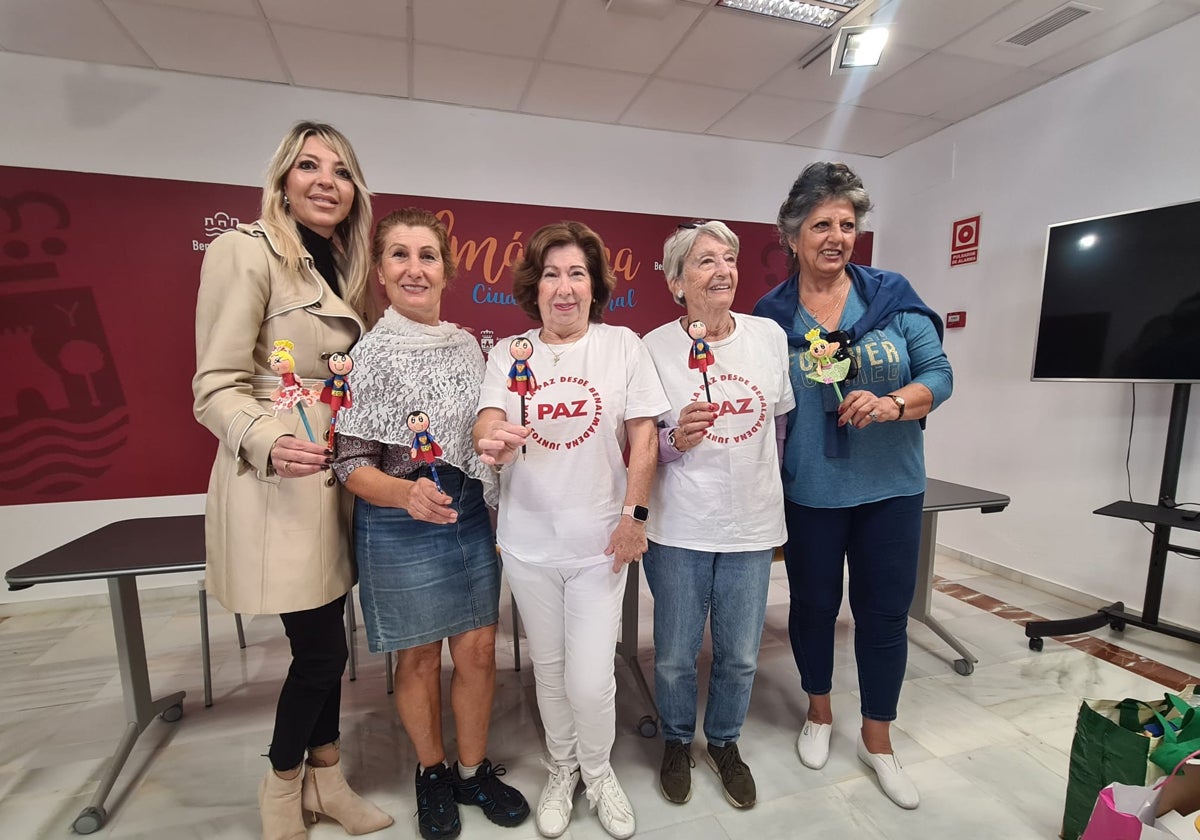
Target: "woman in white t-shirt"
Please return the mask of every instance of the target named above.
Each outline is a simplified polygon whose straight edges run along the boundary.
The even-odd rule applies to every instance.
[[[669,407],[648,352],[633,331],[600,323],[615,282],[600,237],[579,222],[549,224],[533,234],[514,273],[513,298],[541,326],[497,343],[486,365],[474,441],[483,461],[501,468],[497,538],[506,575],[526,628],[549,757],[549,778],[535,812],[538,829],[546,837],[559,837],[569,825],[575,790],[581,777],[604,829],[617,839],[631,836],[635,829],[634,813],[608,761],[615,736],[615,651],[628,563],[641,557],[647,545],[644,521],[657,458],[655,419]],[[628,442],[628,468],[621,455]]]
[[[663,268],[671,294],[688,312],[649,333],[644,339],[671,404],[659,434],[660,465],[651,497],[647,551],[642,564],[654,597],[655,685],[665,744],[659,784],[666,799],[681,804],[691,799],[692,740],[697,717],[697,663],[706,621],[711,612],[713,660],[703,726],[707,762],[720,776],[725,797],[736,807],[747,808],[757,801],[754,779],[736,747],[754,683],[774,549],[786,541],[779,452],[785,414],[796,404],[788,375],[788,350],[784,331],[772,320],[730,312],[737,286],[739,239],[723,222],[683,224],[664,244]]]

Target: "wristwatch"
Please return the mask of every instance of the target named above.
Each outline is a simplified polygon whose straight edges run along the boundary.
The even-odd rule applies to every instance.
[[[899,410],[898,420],[902,419],[904,415],[906,403],[905,399],[894,393],[885,394],[885,396],[893,400]]]
[[[649,512],[647,507],[640,505],[625,505],[622,509],[622,515],[626,515],[631,516],[636,522],[644,523],[647,521]]]

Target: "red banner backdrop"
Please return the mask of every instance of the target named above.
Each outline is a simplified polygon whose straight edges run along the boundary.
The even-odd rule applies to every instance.
[[[11,370],[0,394],[0,505],[202,493],[217,442],[192,418],[190,382],[194,369],[194,309],[201,260],[210,240],[239,222],[255,220],[261,192],[258,188],[58,171],[0,167],[5,189],[0,206],[0,355]],[[438,213],[450,230],[460,272],[444,299],[442,317],[472,328],[483,345],[533,325],[511,300],[510,270],[530,232],[551,221],[574,218],[593,227],[607,243],[618,283],[605,320],[645,333],[681,312],[668,294],[660,267],[662,241],[674,230],[679,218],[642,214],[379,194],[374,201],[375,218],[406,205],[424,206]],[[771,224],[730,222],[741,240],[739,308],[749,309],[761,294],[784,278],[786,257]],[[871,235],[860,236],[856,261],[870,263]]]

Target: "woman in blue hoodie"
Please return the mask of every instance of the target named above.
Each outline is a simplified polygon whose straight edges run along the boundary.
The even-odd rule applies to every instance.
[[[900,807],[917,808],[919,794],[893,753],[890,736],[907,661],[907,615],[915,591],[925,477],[923,446],[924,417],[952,394],[952,372],[941,343],[943,324],[899,273],[855,265],[850,262],[858,232],[872,204],[860,178],[843,163],[811,163],[795,182],[777,217],[781,240],[791,250],[793,274],[759,301],[753,313],[774,319],[788,335],[790,372],[797,406],[788,419],[783,474],[788,539],[785,554],[791,597],[788,633],[810,706],[797,745],[802,764],[819,770],[828,758],[832,719],[831,701],[835,623],[842,601],[844,564],[848,564],[850,605],[854,616],[862,721],[857,747],[858,757],[875,772],[883,791]]]

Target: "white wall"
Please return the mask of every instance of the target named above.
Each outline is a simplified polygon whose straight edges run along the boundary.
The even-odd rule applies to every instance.
[[[313,118],[334,123],[352,139],[373,191],[381,192],[675,215],[682,217],[771,222],[802,165],[826,155],[809,149],[628,128],[180,74],[111,67],[0,53],[0,114],[6,115],[0,138],[0,165],[45,168],[257,186],[280,136],[296,119]],[[0,507],[0,533],[6,534],[1,564],[6,570],[111,521],[134,517],[201,512],[202,495],[103,502]],[[34,587],[17,593],[0,592],[0,602],[103,591],[102,583]],[[849,158],[869,178],[883,169],[881,160]],[[145,587],[178,581],[145,578]]]
[[[949,332],[946,343],[956,374],[955,397],[931,418],[927,439],[929,474],[1009,493],[1014,500],[1007,512],[998,515],[954,514],[940,517],[939,542],[1018,570],[1141,609],[1151,537],[1135,523],[1092,515],[1093,509],[1126,497],[1125,456],[1131,401],[1129,384],[1029,382],[1047,226],[1052,223],[1200,198],[1200,110],[1198,100],[1200,17],[1192,19],[886,158],[883,180],[873,191],[877,212],[876,264],[905,272],[937,311],[968,310],[967,328]],[[1134,500],[1153,504],[1157,498],[1171,393],[1170,385],[1139,385],[1131,464]],[[1190,627],[1200,627],[1200,569],[1194,561],[1170,556],[1162,617]],[[1178,501],[1200,501],[1200,387],[1192,399]],[[978,265],[949,269],[951,222],[981,212],[981,256]],[[1175,544],[1198,546],[1200,533],[1175,531]],[[1138,277],[1129,277],[1130,299],[1137,296]],[[1179,231],[1179,236],[1195,241],[1199,231]]]

